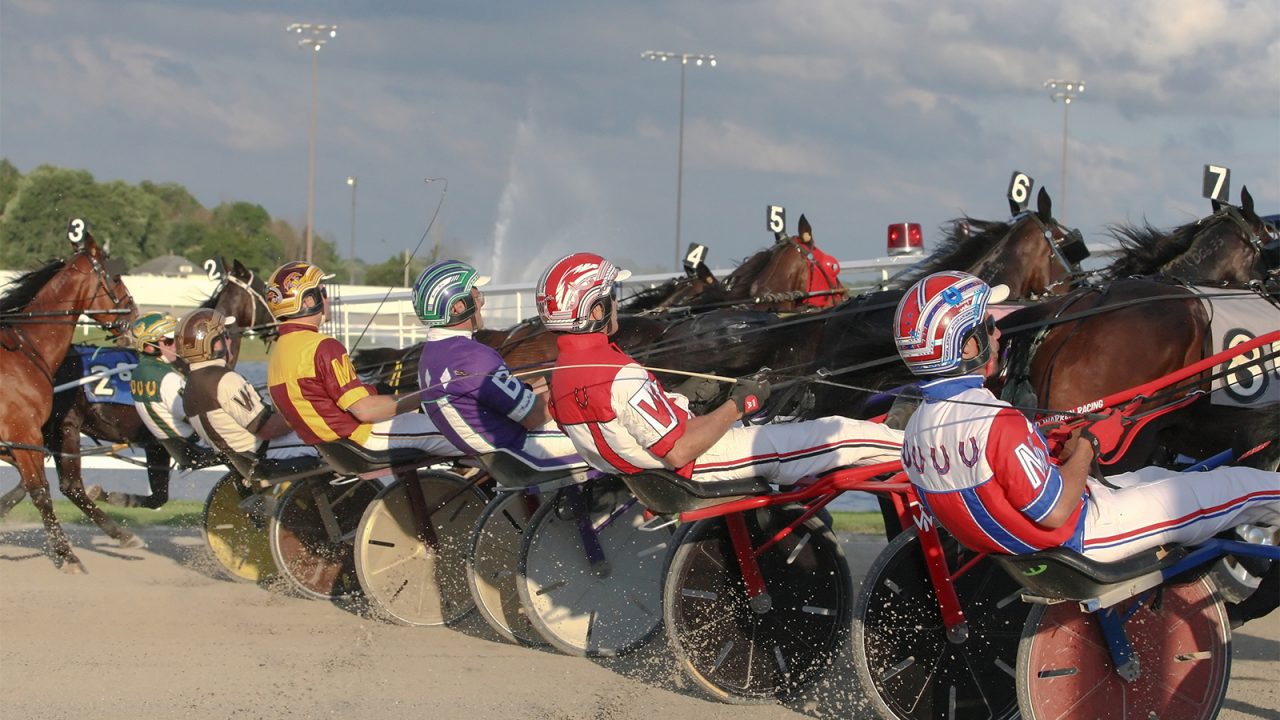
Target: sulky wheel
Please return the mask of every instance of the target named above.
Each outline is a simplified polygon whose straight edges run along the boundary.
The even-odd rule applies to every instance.
[[[356,575],[351,540],[365,509],[382,487],[378,481],[358,481],[336,485],[330,484],[331,476],[318,476],[290,484],[280,497],[269,527],[270,547],[275,563],[293,591],[311,599],[332,600],[353,596],[361,591]]]
[[[566,654],[581,656],[614,656],[633,650],[657,632],[661,619],[662,577],[671,538],[670,526],[652,530],[645,526],[645,510],[618,477],[608,477],[558,490],[534,513],[522,543],[518,564],[517,589],[531,623],[545,640]]]
[[[420,470],[388,485],[368,507],[360,523],[355,542],[355,562],[360,583],[370,604],[395,622],[408,625],[439,625],[452,623],[468,614],[473,606],[466,579],[466,558],[472,531],[487,501],[485,494],[473,484],[452,473]]]
[[[751,600],[729,530],[730,518],[720,517],[699,521],[685,530],[673,555],[664,588],[664,614],[670,646],[687,673],[714,698],[730,703],[754,703],[780,700],[817,677],[829,664],[847,631],[852,602],[852,581],[843,551],[829,527],[814,516],[756,557],[766,594]],[[759,547],[798,518],[803,510],[796,506],[762,508],[741,513],[753,547]]]
[[[516,584],[516,571],[520,545],[531,518],[539,504],[539,495],[525,492],[503,492],[490,501],[479,518],[472,536],[471,551],[467,567],[467,578],[473,601],[487,623],[506,640],[529,646],[545,645],[545,641],[530,623],[521,603]]]
[[[275,499],[269,494],[255,494],[245,487],[239,474],[233,471],[223,476],[213,485],[205,502],[202,515],[202,528],[207,548],[224,576],[242,582],[260,582],[276,575],[278,571],[272,557],[267,530],[269,511],[266,507]]]
[[[1205,578],[1182,585],[1168,585],[1117,606],[1122,612],[1140,608],[1122,625],[1137,659],[1138,678],[1127,682],[1117,672],[1095,615],[1080,611],[1078,604],[1067,602],[1034,608],[1027,620],[1019,650],[1017,688],[1022,717],[1034,720],[1079,718],[1174,718],[1196,720],[1216,717],[1227,689],[1231,660],[1229,626],[1222,603],[1215,596],[1212,583]]]
[[[1020,599],[1021,587],[990,559],[981,560],[955,581],[955,589],[965,615],[967,634],[960,643],[949,640],[926,568],[916,530],[912,528],[893,539],[870,567],[854,606],[853,651],[859,679],[874,708],[883,718],[919,720],[1012,718],[1018,712],[1014,678],[1020,633],[1029,609]],[[954,572],[974,557],[946,534],[940,534],[948,567]]]

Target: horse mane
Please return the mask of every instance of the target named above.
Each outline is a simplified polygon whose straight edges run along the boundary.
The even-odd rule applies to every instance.
[[[970,267],[978,263],[1009,231],[1009,222],[980,220],[966,216],[949,221],[941,227],[946,236],[934,252],[892,278],[886,285],[887,289],[900,289],[908,287],[921,278],[941,270]]]
[[[737,282],[746,279],[754,279],[772,259],[775,254],[793,242],[788,239],[784,239],[743,259],[739,265],[725,278],[722,290],[731,291],[737,289]]]
[[[1166,233],[1145,222],[1140,226],[1119,224],[1108,226],[1108,233],[1120,243],[1118,258],[1102,272],[1104,277],[1113,279],[1139,275],[1157,274],[1161,268],[1189,250],[1199,235],[1215,228],[1228,218],[1224,212],[1203,219],[1184,224]]]
[[[49,282],[66,264],[65,260],[57,259],[38,269],[27,272],[8,283],[8,288],[0,298],[0,314],[24,310],[33,300],[37,292]]]

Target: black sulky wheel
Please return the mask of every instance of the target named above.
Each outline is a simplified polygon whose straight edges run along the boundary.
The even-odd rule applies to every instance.
[[[860,682],[879,716],[893,720],[981,720],[1016,717],[1018,711],[1015,678],[1019,638],[1030,607],[1020,599],[1021,587],[991,560],[982,560],[954,583],[966,619],[967,635],[961,642],[949,641],[914,527],[892,540],[871,566],[854,606],[853,653]],[[957,569],[974,556],[944,533],[941,537],[948,568]]]
[[[276,566],[293,591],[304,597],[323,600],[334,600],[358,595],[360,591],[352,548],[352,537],[365,509],[382,488],[378,481],[359,481],[338,485],[330,485],[331,476],[318,476],[290,484],[280,497],[269,526],[270,547]]]
[[[1210,580],[1202,578],[1188,584],[1165,586],[1139,600],[1132,599],[1119,606],[1120,613],[1134,612],[1123,626],[1136,660],[1137,677],[1127,681],[1117,672],[1096,617],[1070,602],[1035,606],[1026,622],[1018,660],[1017,687],[1022,717],[1031,720],[1069,720],[1073,718],[1178,718],[1186,720],[1207,720],[1218,716],[1227,688],[1231,664],[1229,622]]]
[[[515,491],[500,493],[487,504],[474,529],[467,567],[467,578],[472,597],[483,618],[498,634],[509,641],[529,646],[538,646],[547,644],[531,624],[521,603],[516,581],[516,571],[520,546],[533,514],[539,504],[539,495]]]
[[[767,602],[749,600],[726,518],[713,518],[696,522],[683,533],[672,559],[664,587],[664,614],[669,643],[686,672],[708,695],[725,702],[741,704],[772,702],[784,698],[819,676],[828,666],[847,631],[852,603],[852,581],[844,553],[829,526],[814,516],[756,558],[767,593]],[[742,513],[753,547],[758,547],[800,516],[802,509],[797,506],[763,508]]]

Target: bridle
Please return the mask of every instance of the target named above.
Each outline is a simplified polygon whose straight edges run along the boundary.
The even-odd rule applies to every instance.
[[[1051,224],[1044,221],[1035,211],[1028,210],[1022,212],[1010,219],[1009,224],[1010,230],[1024,219],[1030,219],[1037,225],[1052,255],[1066,272],[1066,276],[1049,284],[1045,289],[1046,293],[1051,293],[1059,286],[1070,283],[1076,278],[1084,274],[1079,264],[1091,254],[1079,229],[1066,229],[1054,219]],[[1053,231],[1055,227],[1065,232],[1061,237],[1056,236]]]
[[[248,281],[242,280],[230,273],[224,274],[224,283],[229,282],[239,287],[251,296],[251,315],[249,325],[245,326],[238,324],[247,333],[259,334],[265,337],[273,335],[279,323],[271,313],[264,295],[253,286],[255,279],[254,273],[250,269]],[[257,322],[257,315],[259,304],[263,309],[266,315],[271,321],[260,325]],[[266,332],[261,329],[268,329]]]
[[[105,329],[112,333],[116,337],[123,335],[129,330],[131,324],[128,316],[131,312],[129,308],[135,306],[134,300],[124,283],[119,284],[124,292],[123,297],[117,295],[109,276],[106,270],[96,257],[89,253],[81,253],[90,261],[91,270],[98,282],[98,287],[90,301],[97,297],[99,292],[104,292],[113,305],[112,309],[92,313],[96,315],[106,314],[122,316],[108,323],[98,323]],[[78,272],[85,272],[75,268],[74,258],[70,264],[72,269]]]

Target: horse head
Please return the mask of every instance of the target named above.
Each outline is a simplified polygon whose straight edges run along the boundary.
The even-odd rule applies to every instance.
[[[1222,203],[1214,203],[1215,211],[1210,215],[1167,232],[1156,229],[1148,224],[1141,227],[1115,226],[1110,229],[1121,245],[1120,257],[1105,271],[1106,277],[1117,278],[1138,275],[1163,275],[1192,283],[1234,285],[1248,285],[1264,282],[1280,273],[1280,238],[1271,224],[1257,214],[1247,188],[1242,188],[1240,208]]]
[[[137,307],[121,276],[123,268],[119,263],[111,260],[90,232],[84,220],[77,218],[69,221],[67,236],[74,249],[74,253],[65,266],[83,277],[78,291],[67,291],[68,295],[77,296],[76,307],[117,338],[127,333],[137,315]]]
[[[276,335],[277,323],[267,307],[265,296],[266,290],[265,281],[237,259],[233,259],[231,266],[223,272],[221,282],[209,299],[200,306],[216,309],[225,316],[234,317],[236,321],[231,333],[233,355],[237,355],[242,336],[246,333],[253,333],[268,344]]]

